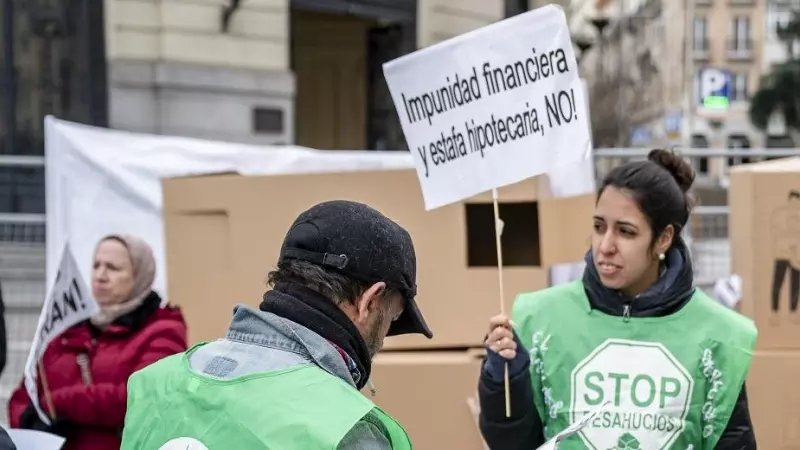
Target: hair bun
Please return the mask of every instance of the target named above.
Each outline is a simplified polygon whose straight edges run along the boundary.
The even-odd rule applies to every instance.
[[[695,177],[695,172],[691,165],[679,155],[671,151],[660,149],[654,149],[649,152],[648,159],[667,170],[673,177],[683,192],[687,192],[693,184]]]

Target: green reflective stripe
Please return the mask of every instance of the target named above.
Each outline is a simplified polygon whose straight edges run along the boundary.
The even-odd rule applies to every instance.
[[[593,449],[598,450],[647,449],[712,450],[727,425],[750,366],[757,333],[752,321],[712,300],[699,290],[681,310],[669,316],[658,318],[623,318],[606,315],[590,308],[582,283],[578,281],[537,292],[518,296],[512,315],[521,339],[531,354],[531,369],[535,405],[543,421],[546,436],[550,438],[606,401],[612,403],[580,433],[566,440],[559,448],[563,450]]]
[[[168,357],[132,375],[128,383],[128,406],[121,450],[155,450],[178,438],[193,438],[211,450],[242,448],[285,450],[328,449],[333,450],[354,425],[371,411],[375,411],[395,449],[412,449],[405,431],[392,418],[376,408],[372,402],[347,383],[312,364],[295,366],[284,370],[258,373],[229,380],[221,380],[195,373],[190,369],[187,355],[202,344],[198,344],[185,353]]]

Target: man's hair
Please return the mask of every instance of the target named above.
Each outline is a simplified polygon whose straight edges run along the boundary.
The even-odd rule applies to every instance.
[[[329,269],[315,264],[300,260],[291,259],[277,265],[277,269],[268,273],[268,286],[273,287],[279,283],[285,282],[299,284],[315,291],[328,298],[337,305],[343,302],[352,302],[373,284],[357,280],[333,269]],[[388,287],[384,297],[396,291]]]

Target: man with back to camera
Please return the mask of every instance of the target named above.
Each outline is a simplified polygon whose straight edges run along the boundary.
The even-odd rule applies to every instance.
[[[128,406],[121,450],[220,449],[271,449],[408,450],[412,446],[403,428],[358,391],[369,383],[372,358],[381,350],[385,336],[415,333],[433,336],[416,304],[416,256],[411,238],[406,230],[368,205],[347,201],[329,201],[316,205],[299,215],[284,238],[277,269],[269,274],[270,289],[257,310],[244,305],[236,306],[226,338],[195,346],[184,353],[167,358],[131,375],[128,386]]]

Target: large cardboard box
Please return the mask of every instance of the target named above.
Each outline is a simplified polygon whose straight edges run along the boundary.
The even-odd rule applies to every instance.
[[[416,173],[412,170],[252,177],[233,175],[202,176],[165,180],[164,185],[164,212],[168,274],[168,299],[181,306],[188,321],[190,342],[217,338],[223,335],[229,322],[233,306],[239,302],[257,306],[264,292],[267,273],[274,268],[285,233],[298,214],[318,202],[336,199],[356,200],[371,205],[407,228],[414,239],[418,263],[418,303],[435,334],[433,341],[420,336],[401,336],[387,340],[387,348],[467,348],[481,345],[489,318],[500,311],[491,195],[481,195],[463,203],[425,212]],[[506,303],[509,309],[516,293],[545,288],[548,284],[548,267],[554,264],[581,261],[589,246],[594,199],[592,195],[550,200],[538,190],[539,179],[532,179],[500,190],[501,217],[504,221],[503,242]]]
[[[800,289],[800,158],[788,158],[779,160],[739,166],[731,169],[729,196],[730,213],[729,218],[729,241],[731,245],[733,272],[742,277],[743,291],[742,300],[738,308],[742,313],[755,320],[759,333],[757,349],[800,349]]]
[[[751,416],[759,448],[770,450],[793,450],[800,449],[800,389],[795,385],[800,377],[800,351],[765,351],[755,353],[747,382],[748,398]]]
[[[378,355],[374,361],[371,379],[377,391],[373,398],[366,388],[364,393],[386,412],[391,415],[406,429],[416,450],[436,450],[447,449],[470,450],[485,450],[485,445],[479,431],[474,413],[469,404],[469,399],[475,399],[483,352],[474,351],[422,352],[407,351],[399,352],[384,352]]]

